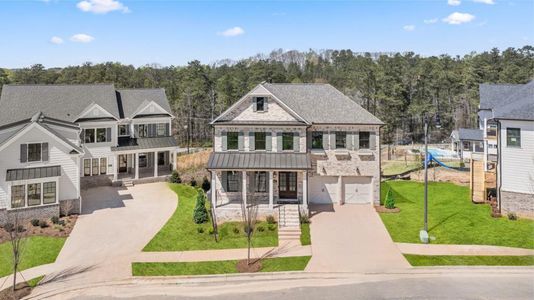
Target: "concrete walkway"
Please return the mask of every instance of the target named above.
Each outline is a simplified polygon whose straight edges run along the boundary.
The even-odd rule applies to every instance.
[[[238,260],[247,258],[247,248],[241,249],[232,249],[212,250],[190,251],[164,252],[142,252],[135,256],[134,261],[139,262],[183,262],[206,261]],[[310,256],[312,253],[310,246],[302,246],[298,243],[287,242],[278,247],[274,247],[253,248],[250,255],[255,258],[303,256]]]
[[[336,205],[319,205],[311,206],[311,223],[312,257],[306,269],[311,272],[378,272],[411,268],[409,264],[391,239],[386,229],[372,205],[347,205],[342,206]]]
[[[396,243],[400,251],[405,254],[428,255],[449,255],[494,256],[519,256],[534,255],[534,250],[528,249],[497,246],[479,245],[457,245],[435,244],[422,244],[400,243]]]

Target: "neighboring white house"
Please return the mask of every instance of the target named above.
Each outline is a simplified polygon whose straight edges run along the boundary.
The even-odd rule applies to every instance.
[[[329,84],[279,84],[261,83],[212,122],[214,129],[214,148],[207,166],[212,175],[211,201],[219,218],[236,218],[240,212],[241,203],[249,201],[253,197],[265,214],[276,214],[276,209],[279,205],[286,204],[300,207],[301,212],[308,213],[308,204],[380,204],[380,178],[379,129],[384,123]]]
[[[171,134],[171,122],[173,117],[163,89],[117,89],[111,84],[95,84],[91,85],[3,85],[0,102],[0,222],[5,221],[10,211],[23,211],[26,218],[42,218],[57,215],[67,207],[72,208],[72,212],[80,212],[81,206],[80,189],[96,185],[120,183],[124,180],[130,181],[164,179],[174,166],[177,144]]]
[[[452,143],[451,146],[452,150],[456,152],[461,159],[471,159],[473,153],[483,153],[484,150],[483,145],[483,129],[473,129],[461,128],[458,130],[454,130],[451,135],[451,139]]]

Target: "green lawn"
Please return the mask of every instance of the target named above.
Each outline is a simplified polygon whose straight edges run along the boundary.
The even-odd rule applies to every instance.
[[[23,251],[20,266],[20,270],[23,270],[37,266],[54,262],[64,244],[66,238],[36,236],[32,236],[23,241]],[[11,245],[9,242],[0,243],[0,277],[8,275],[12,273],[12,254]]]
[[[306,245],[311,245],[310,226],[310,224],[308,223],[303,223],[299,226],[301,226],[301,235],[300,237],[301,245],[305,246]]]
[[[225,261],[188,262],[170,262],[144,263],[136,262],[132,263],[132,274],[135,276],[170,276],[193,275],[226,274],[237,273],[236,266],[238,260],[229,260]],[[302,271],[306,267],[311,257],[309,256],[302,256],[298,257],[291,257],[269,258],[262,260],[262,268],[261,272]]]
[[[214,235],[210,233],[212,227],[210,222],[198,225],[192,221],[194,207],[196,202],[197,191],[190,186],[182,184],[169,184],[169,187],[178,194],[178,206],[174,213],[164,226],[145,247],[142,251],[176,251],[197,250],[218,249],[247,248],[247,243],[242,224],[239,222],[227,222],[219,225],[219,242],[215,242]],[[256,225],[256,231],[253,238],[253,247],[269,247],[278,245],[278,237],[276,224],[269,225],[265,222],[261,222]],[[202,228],[203,232],[199,234],[199,228]],[[236,228],[240,231],[236,233],[234,230]],[[207,202],[208,209],[209,211],[209,202]],[[264,231],[259,231],[261,227]]]
[[[435,256],[413,255],[405,254],[404,256],[412,266],[449,266],[453,265],[462,266],[473,266],[477,265],[484,266],[530,266],[534,265],[534,256]]]
[[[382,164],[382,172],[384,176],[387,176],[399,174],[412,170],[419,168],[422,164],[421,162],[407,161],[408,162],[400,161],[384,161]]]
[[[430,182],[429,187],[429,235],[436,238],[430,243],[443,244],[473,244],[507,246],[534,249],[534,221],[525,219],[514,221],[509,220],[505,217],[496,219],[491,217],[489,205],[473,204],[469,197],[469,188],[448,183]],[[395,242],[419,243],[419,232],[423,227],[424,206],[423,202],[424,188],[423,183],[408,181],[388,181],[382,183],[381,195],[383,200],[389,188],[392,190],[397,206],[401,209],[400,213],[384,213],[380,215],[391,236]]]

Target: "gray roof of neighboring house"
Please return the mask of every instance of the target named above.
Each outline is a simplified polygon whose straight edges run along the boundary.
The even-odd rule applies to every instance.
[[[262,86],[264,87],[297,114],[310,123],[323,124],[371,124],[382,125],[384,123],[351,99],[329,84],[279,84],[263,83]]]
[[[6,173],[6,181],[12,181],[33,179],[51,177],[56,177],[61,176],[61,166],[48,166],[44,167],[27,168],[15,169],[8,169]]]
[[[119,96],[118,99],[122,104],[124,116],[130,118],[136,111],[149,103],[153,101],[160,106],[170,114],[168,115],[173,115],[164,89],[159,88],[157,89],[118,89],[117,91]]]
[[[210,154],[207,169],[225,169],[229,170],[244,169],[255,169],[259,170],[264,169],[299,170],[311,169],[311,160],[308,154],[304,153],[248,153],[226,152],[215,152]]]
[[[534,80],[528,83],[519,87],[515,88],[515,91],[508,96],[505,101],[506,104],[496,105],[493,109],[493,114],[495,119],[503,119],[526,120],[534,120]]]
[[[157,148],[162,148],[177,147],[178,145],[177,141],[172,137],[154,137],[150,138],[129,138],[124,140],[123,142],[119,141],[119,147],[111,147],[111,151],[124,151],[137,150]]]
[[[463,140],[482,141],[483,139],[483,131],[480,129],[475,129],[461,128],[458,130],[459,136],[459,140]]]
[[[520,84],[479,84],[480,104],[480,109],[493,109],[497,105],[503,104],[503,103],[510,94],[514,92],[517,88],[523,86]]]
[[[30,118],[37,112],[42,112],[48,117],[72,122],[76,121],[77,116],[92,103],[96,103],[119,119],[119,111],[116,99],[114,84],[91,84],[89,85],[3,85],[0,101],[0,126],[11,123]]]

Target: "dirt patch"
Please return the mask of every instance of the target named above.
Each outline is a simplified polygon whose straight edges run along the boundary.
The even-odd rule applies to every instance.
[[[375,210],[380,213],[396,213],[400,212],[400,208],[396,207],[392,209],[389,209],[383,206],[375,206]]]
[[[205,150],[207,151],[196,152],[198,153],[185,154],[178,156],[177,161],[177,171],[180,175],[183,182],[191,182],[192,179],[196,179],[197,183],[201,183],[204,177],[210,178],[209,173],[206,169],[207,164],[209,157],[211,153],[211,150]]]
[[[46,222],[46,227],[35,226],[30,222],[23,225],[24,229],[24,234],[27,236],[38,236],[61,237],[68,237],[73,229],[75,225],[78,215],[70,215],[72,216],[63,217],[59,218],[58,224],[54,224],[50,219],[39,221]],[[9,240],[9,235],[3,227],[0,230],[0,244]]]
[[[470,182],[470,171],[461,171],[443,168],[444,167],[436,167],[428,170],[428,180],[438,182],[450,182],[459,185],[465,186],[469,186]],[[412,172],[408,175],[411,180],[418,181],[424,181],[424,170],[417,170],[419,171]]]
[[[0,300],[12,300],[21,299],[31,294],[31,292],[33,288],[29,286],[26,282],[24,282],[16,284],[16,288],[14,294],[11,287],[5,289],[0,291]]]
[[[236,268],[239,273],[253,273],[258,272],[261,270],[262,266],[260,259],[253,261],[249,264],[248,265],[247,260],[242,260],[237,263]]]

